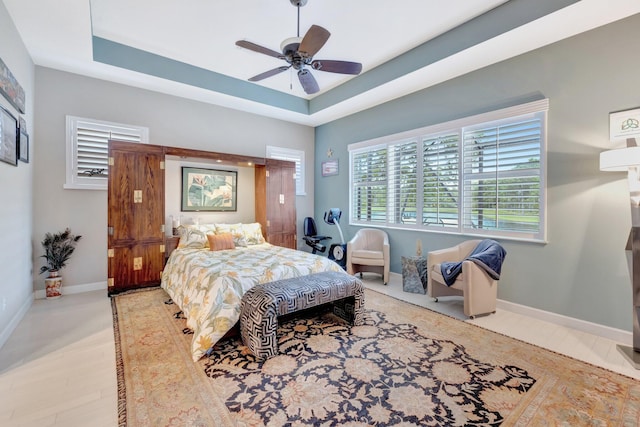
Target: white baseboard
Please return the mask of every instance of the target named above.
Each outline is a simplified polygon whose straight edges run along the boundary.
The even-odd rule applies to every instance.
[[[24,317],[33,303],[34,299],[32,293],[25,301],[16,314],[10,321],[6,327],[0,332],[0,348],[2,348],[20,322]]]
[[[68,294],[66,295],[93,291],[107,289],[107,282],[105,281],[103,282],[98,282],[78,285],[72,286],[67,286],[63,285],[61,289],[63,295]],[[42,299],[46,298],[46,291],[44,289],[35,291],[35,299]]]
[[[618,329],[566,316],[502,300],[497,300],[497,307],[506,310],[558,325],[573,329],[594,335],[621,343],[631,343],[633,340],[632,332]]]
[[[627,331],[598,324],[535,308],[503,300],[497,299],[497,307],[502,309],[561,326],[573,329],[617,342],[629,345],[633,342],[633,335],[631,331]],[[401,284],[402,282],[402,274],[390,272],[390,275]]]

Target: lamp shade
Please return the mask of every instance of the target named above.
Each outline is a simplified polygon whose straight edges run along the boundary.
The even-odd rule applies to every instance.
[[[623,148],[605,151],[600,154],[600,171],[627,171],[631,167],[640,166],[640,147],[637,146]]]

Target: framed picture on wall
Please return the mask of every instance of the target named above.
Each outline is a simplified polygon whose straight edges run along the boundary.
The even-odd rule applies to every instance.
[[[321,167],[322,176],[324,177],[338,175],[339,171],[339,166],[338,159],[333,159],[335,160],[329,160],[322,162]]]
[[[610,141],[624,140],[630,138],[635,138],[640,137],[640,108],[610,113]]]
[[[0,59],[0,92],[11,104],[14,107],[21,113],[25,113],[25,94],[24,90],[15,78],[2,59]]]
[[[188,167],[182,167],[182,182],[181,211],[237,211],[237,171],[218,170]]]
[[[15,166],[17,166],[17,121],[15,117],[4,108],[0,107],[0,160]]]
[[[20,128],[18,135],[18,144],[19,160],[26,163],[29,163],[29,137],[25,128]]]

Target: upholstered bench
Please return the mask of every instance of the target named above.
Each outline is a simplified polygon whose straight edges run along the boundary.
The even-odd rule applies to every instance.
[[[344,304],[335,304],[349,298],[353,299],[353,312],[351,321],[353,325],[362,325],[364,320],[364,288],[359,279],[345,273],[335,272],[324,272],[271,282],[256,286],[247,291],[241,300],[240,331],[242,340],[258,360],[268,359],[278,354],[277,331],[277,317],[328,303],[335,303],[334,311],[338,315],[338,311],[344,311]]]

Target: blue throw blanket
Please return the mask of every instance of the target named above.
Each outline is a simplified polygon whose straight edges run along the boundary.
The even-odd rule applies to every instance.
[[[489,239],[483,239],[465,260],[458,262],[443,262],[441,265],[441,272],[447,286],[451,286],[455,281],[457,277],[462,271],[462,263],[467,260],[472,261],[487,272],[494,280],[499,280],[501,271],[502,264],[506,255],[506,251],[500,244],[493,240]]]

